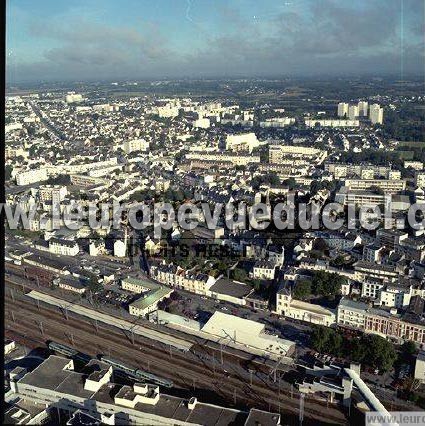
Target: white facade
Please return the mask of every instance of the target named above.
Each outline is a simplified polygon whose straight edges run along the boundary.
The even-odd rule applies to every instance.
[[[348,112],[349,104],[347,103],[341,102],[338,104],[338,108],[337,111],[338,117],[343,117],[348,116]]]
[[[241,134],[235,135],[228,135],[226,138],[226,150],[238,151],[245,150],[249,151],[251,153],[253,149],[259,146],[259,142],[255,134],[256,133],[250,133]]]
[[[198,128],[203,128],[205,129],[210,127],[210,120],[207,118],[199,118],[193,122],[193,127]]]
[[[49,241],[49,250],[50,252],[58,255],[73,256],[77,255],[79,251],[79,247],[77,241],[65,240],[60,240],[52,237]]]
[[[83,98],[81,94],[72,93],[68,93],[65,98],[66,103],[70,104],[73,103],[80,102],[84,99]]]
[[[348,116],[349,120],[355,120],[359,115],[359,110],[357,105],[350,105],[348,111]]]
[[[124,141],[123,145],[123,149],[126,154],[128,154],[135,151],[145,151],[149,149],[149,142],[148,142],[144,139],[131,139],[133,140],[128,140]]]
[[[382,124],[383,122],[383,108],[381,108],[379,104],[372,104],[370,107],[369,113],[369,117],[371,121],[372,124]]]
[[[18,186],[27,185],[47,180],[48,176],[47,171],[45,168],[41,168],[37,169],[32,169],[27,171],[21,172],[16,175],[16,182]]]
[[[336,322],[336,316],[334,311],[320,306],[293,299],[292,296],[284,291],[278,291],[276,297],[276,310],[277,314],[287,317],[319,325],[330,326]]]
[[[359,101],[358,104],[358,110],[359,116],[362,116],[367,117],[368,113],[368,102],[366,101]]]
[[[318,124],[322,127],[359,127],[359,120],[331,119],[306,119],[304,124],[308,127],[315,127],[317,123]]]
[[[365,322],[367,305],[365,303],[357,302],[350,300],[342,298],[338,306],[337,311],[337,321],[338,325],[355,328],[356,329],[365,329]]]

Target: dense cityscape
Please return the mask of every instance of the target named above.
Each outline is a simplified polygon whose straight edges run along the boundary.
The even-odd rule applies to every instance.
[[[4,424],[95,425],[267,425],[384,424],[369,415],[425,411],[425,85],[423,77],[373,74],[360,77],[242,77],[87,79],[12,81],[7,84],[5,100],[5,197],[3,206],[5,222],[4,287],[5,313]],[[185,19],[192,22],[192,2],[188,2]]]

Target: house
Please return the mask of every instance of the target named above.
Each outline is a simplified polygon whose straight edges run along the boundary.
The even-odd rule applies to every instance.
[[[86,285],[77,278],[72,276],[65,276],[67,277],[62,277],[58,278],[57,283],[58,287],[65,290],[75,292],[73,293],[83,294],[87,289]]]
[[[259,279],[272,280],[275,278],[275,264],[269,261],[264,260],[260,260],[256,262],[255,262],[252,273],[251,273],[253,278],[255,279]]]
[[[297,300],[292,297],[290,284],[286,280],[280,287],[276,295],[276,313],[283,316],[307,322],[326,326],[330,326],[336,322],[336,316],[333,310],[317,305]]]
[[[158,284],[150,280],[127,277],[121,281],[121,286],[124,290],[143,295],[129,305],[129,314],[137,316],[144,316],[158,309],[158,303],[167,298],[173,293],[173,289]]]
[[[338,306],[337,311],[337,324],[346,327],[362,330],[364,330],[365,326],[366,311],[368,307],[368,305],[364,303],[351,300],[346,298],[342,298]]]
[[[77,255],[79,252],[79,247],[76,241],[60,238],[53,237],[49,239],[49,250],[50,252],[58,255],[73,256]]]

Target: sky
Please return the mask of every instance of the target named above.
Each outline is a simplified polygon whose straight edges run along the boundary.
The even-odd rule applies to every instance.
[[[425,71],[424,17],[425,0],[142,0],[6,0],[6,76],[9,83],[27,81],[39,82],[68,80],[77,81],[171,78],[344,76],[349,75],[391,75],[406,78],[410,75],[423,76]]]

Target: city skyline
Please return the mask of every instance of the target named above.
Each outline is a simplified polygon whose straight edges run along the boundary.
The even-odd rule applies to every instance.
[[[31,81],[90,80],[170,78],[213,78],[340,75],[356,75],[369,74],[397,76],[401,79],[414,75],[422,77],[424,73],[423,2],[414,0],[358,2],[354,5],[343,4],[334,0],[269,2],[236,1],[231,3],[194,0],[156,3],[127,1],[122,4],[111,2],[31,2],[18,0],[8,2],[6,24],[7,61],[6,74],[8,83]]]

